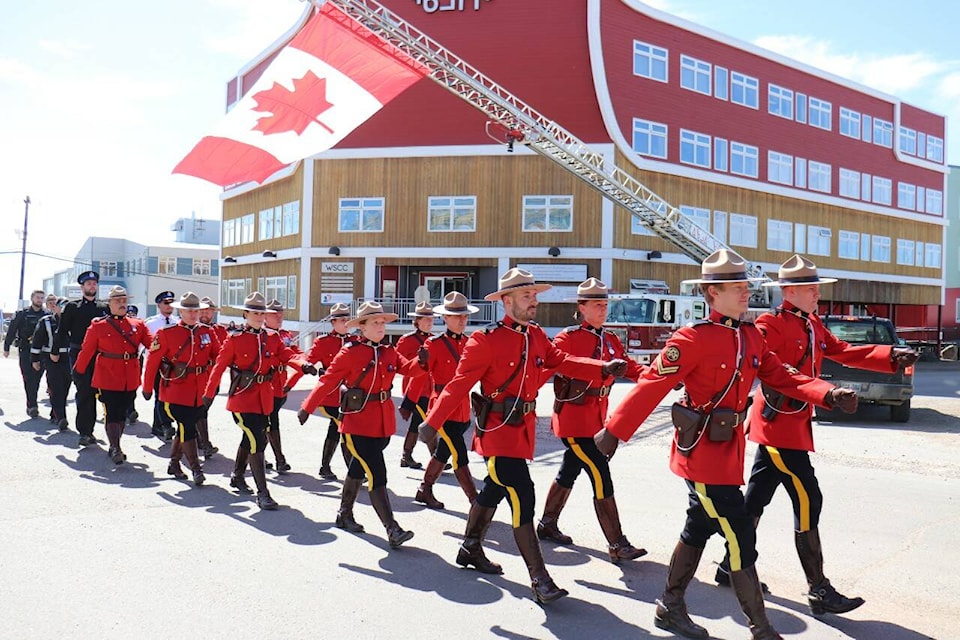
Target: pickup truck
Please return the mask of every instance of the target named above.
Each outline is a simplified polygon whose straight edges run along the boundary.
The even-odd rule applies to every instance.
[[[890,406],[891,421],[904,423],[909,421],[913,391],[914,366],[910,366],[893,374],[848,367],[824,358],[820,378],[841,387],[857,390],[861,403],[884,405]],[[905,346],[905,342],[897,336],[893,323],[887,318],[832,315],[821,316],[824,325],[838,338],[855,345],[873,344]],[[818,409],[817,416],[825,413]]]

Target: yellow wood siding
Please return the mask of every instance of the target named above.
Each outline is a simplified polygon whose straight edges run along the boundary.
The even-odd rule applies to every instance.
[[[356,299],[360,297],[363,291],[364,275],[364,259],[357,259],[341,258],[336,256],[320,259],[312,259],[310,266],[311,280],[309,317],[311,321],[317,321],[326,316],[329,312],[331,305],[321,305],[322,283],[321,264],[327,262],[350,263],[354,265],[352,298]]]
[[[303,183],[303,164],[289,177],[223,201],[223,220],[237,219],[251,213],[255,214],[254,242],[225,247],[223,251],[224,255],[243,255],[258,254],[268,249],[275,251],[282,249],[299,247],[301,243],[301,233],[263,240],[259,240],[259,217],[260,211],[294,201],[301,201]],[[301,202],[301,212],[300,229],[303,227]]]

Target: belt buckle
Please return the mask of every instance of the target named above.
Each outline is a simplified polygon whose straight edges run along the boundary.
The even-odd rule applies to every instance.
[[[127,352],[124,352],[123,355],[123,360],[129,360],[131,356],[131,354]]]
[[[389,397],[389,392],[385,390],[380,391],[380,401],[382,402],[386,401]]]
[[[254,381],[259,384],[259,383],[263,383],[265,380],[265,376],[262,374],[258,374],[254,377]]]
[[[734,416],[735,418],[733,428],[737,428],[741,423],[741,413],[739,412],[734,412]]]
[[[610,386],[601,386],[598,393],[599,397],[606,397],[609,395],[611,388]]]
[[[530,401],[528,402],[524,402],[523,407],[523,414],[532,413],[535,409],[535,402]]]

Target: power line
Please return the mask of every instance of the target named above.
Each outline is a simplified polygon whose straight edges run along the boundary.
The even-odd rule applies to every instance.
[[[153,273],[134,269],[128,270],[124,269],[124,277],[128,276],[158,276],[170,280],[198,284],[206,284],[198,280],[202,278],[214,277],[212,274],[207,276],[197,275],[190,277],[186,277],[177,274]],[[92,263],[84,261],[79,261],[73,258],[68,258],[30,251],[26,251],[26,255],[41,257],[69,263],[75,266],[80,266],[88,268],[92,268]],[[20,254],[20,251],[0,251],[0,255]],[[211,264],[218,258],[210,258]],[[121,276],[105,276],[111,278],[118,278]]]

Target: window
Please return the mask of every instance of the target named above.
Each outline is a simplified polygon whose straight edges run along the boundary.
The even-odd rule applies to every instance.
[[[176,274],[176,265],[177,261],[176,257],[162,256],[158,258],[158,274],[169,274],[171,275]]]
[[[714,138],[714,169],[718,171],[728,171],[728,140],[721,138]]]
[[[768,113],[792,120],[794,116],[794,111],[793,107],[794,95],[794,91],[771,84],[768,87]]]
[[[682,214],[693,221],[695,225],[710,233],[710,210],[708,209],[681,205],[679,208]]]
[[[860,234],[852,231],[839,230],[838,257],[855,260],[859,259],[860,241]]]
[[[716,210],[713,213],[713,234],[720,242],[727,243],[727,212]]]
[[[941,266],[941,244],[926,243],[925,248],[925,267],[939,269]]]
[[[192,261],[192,273],[196,276],[211,276],[211,260],[209,259],[194,258]]]
[[[809,125],[829,131],[832,129],[832,103],[813,97],[809,97]]]
[[[730,146],[731,153],[730,170],[731,173],[756,178],[758,177],[758,148],[753,146],[731,141]]]
[[[773,151],[768,151],[768,181],[788,185],[792,185],[794,176],[793,163],[793,157],[789,155]]]
[[[631,215],[631,233],[635,235],[640,235],[655,236],[656,234],[648,227],[642,223],[639,217],[635,215]],[[667,209],[667,204],[662,201],[654,201],[648,200],[644,202],[652,210],[662,215],[666,215]]]
[[[442,197],[428,197],[428,231],[435,232],[474,232],[476,228],[477,196],[442,196]]]
[[[385,202],[384,198],[340,198],[339,203],[339,232],[384,232],[384,222]]]
[[[573,195],[553,195],[549,196],[523,196],[523,216],[522,227],[523,231],[572,231],[573,205]]]
[[[714,66],[714,96],[719,99],[724,100],[728,100],[728,89],[729,85],[728,78],[728,71],[725,67]]]
[[[830,256],[830,240],[832,236],[832,230],[824,227],[809,225],[807,231],[807,252],[812,255],[825,256]]]
[[[667,125],[655,122],[633,118],[633,150],[640,154],[665,159],[667,158]]]
[[[221,303],[225,306],[243,306],[247,292],[248,285],[244,279],[229,279],[223,281],[222,286]]]
[[[730,215],[730,244],[752,248],[757,248],[757,218],[754,216],[732,213]]]
[[[788,252],[793,250],[793,225],[791,222],[772,219],[768,219],[767,240],[767,250],[786,251]]]
[[[274,212],[272,207],[259,212],[259,240],[271,239],[274,235]]]
[[[796,121],[800,123],[807,123],[807,95],[800,93],[796,93]]]
[[[939,163],[943,163],[943,148],[944,142],[942,138],[932,136],[928,136],[927,138],[926,159]]]
[[[917,155],[917,132],[914,130],[900,125],[899,130],[899,134],[898,147],[901,152],[911,155]]]
[[[926,135],[921,132],[917,132],[917,156],[921,158],[925,158],[926,154]]]
[[[222,240],[222,246],[225,247],[233,246],[235,244],[234,239],[234,232],[238,219],[231,219],[223,221]]]
[[[286,309],[296,309],[296,295],[289,296],[288,280],[288,276],[262,277],[263,295],[267,301],[277,300]],[[290,278],[295,278],[295,276],[290,276]]]
[[[293,275],[287,277],[287,300],[289,309],[295,309],[296,307],[298,294],[297,283],[297,276]]]
[[[873,138],[874,144],[880,145],[892,149],[893,127],[892,123],[878,118],[874,118]]]
[[[633,71],[635,75],[667,83],[668,73],[668,50],[663,48],[635,40],[634,44]]]
[[[759,83],[757,79],[738,72],[731,72],[731,102],[756,109],[758,108]]]
[[[873,201],[878,204],[887,205],[892,205],[892,183],[891,179],[875,176],[873,178]]]
[[[883,262],[888,263],[890,262],[891,242],[889,237],[873,235],[872,240],[872,253],[871,260],[875,262]]]
[[[300,212],[300,201],[292,201],[282,205],[282,236],[299,234]]]
[[[921,268],[924,264],[924,243],[919,241],[916,244],[916,256],[915,265]]]
[[[863,114],[862,119],[862,140],[868,143],[872,142],[872,120],[871,116]]]
[[[861,177],[859,172],[844,168],[840,168],[839,173],[839,194],[842,196],[856,199],[860,198]]]
[[[861,133],[861,113],[842,107],[840,109],[840,131],[841,135],[851,137],[859,140]]]
[[[866,202],[871,202],[872,176],[864,172],[861,176],[861,187],[862,199]]]
[[[926,191],[926,213],[935,214],[942,214],[942,192],[938,190],[928,189]]]
[[[897,207],[904,208],[910,210],[914,210],[916,206],[916,186],[908,183],[898,182],[898,198]]]
[[[867,233],[861,233],[861,248],[860,252],[862,261],[869,261],[871,257],[871,235]]]
[[[695,165],[707,168],[710,168],[710,154],[711,138],[707,135],[691,131],[681,129],[680,142],[680,156],[681,162]]]
[[[99,269],[100,269],[100,277],[118,277],[117,261],[101,261]]]
[[[957,322],[960,323],[960,299],[959,297],[956,301],[956,310],[955,317]]]
[[[807,163],[805,159],[801,158],[795,158],[795,186],[799,188],[806,188],[807,184]]]
[[[829,193],[831,192],[831,173],[832,167],[828,164],[812,161],[809,161],[809,188],[813,190]]]
[[[915,253],[915,241],[897,238],[897,264],[910,266],[914,265]]]
[[[917,205],[916,210],[919,212],[925,212],[926,196],[926,191],[924,187],[917,186]]]
[[[685,55],[681,55],[681,76],[680,81],[681,87],[690,90],[707,95],[711,95],[711,80],[712,64]]]
[[[236,230],[239,234],[239,239],[238,243],[249,243],[254,241],[255,214],[251,213],[240,218],[240,225]]]
[[[799,253],[806,253],[806,225],[802,223],[796,223],[794,231],[794,240],[795,246],[794,250]]]

